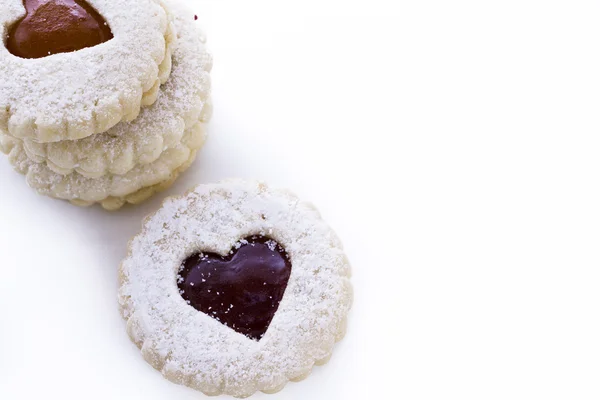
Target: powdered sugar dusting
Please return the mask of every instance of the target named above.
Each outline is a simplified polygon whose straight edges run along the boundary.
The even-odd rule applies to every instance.
[[[280,388],[289,380],[304,377],[315,363],[328,359],[335,342],[343,336],[346,316],[351,304],[352,293],[349,281],[350,269],[339,240],[314,209],[288,192],[272,189],[260,182],[229,181],[217,184],[199,186],[185,196],[167,200],[161,209],[145,221],[142,233],[132,240],[128,257],[122,262],[119,301],[131,337],[140,346],[145,357],[168,378],[211,394],[227,393],[236,396],[247,396],[257,390],[270,391]],[[270,236],[273,240],[272,246],[281,245],[290,257],[292,270],[287,289],[268,330],[260,342],[253,341],[187,305],[178,293],[177,276],[183,259],[197,252],[208,252],[226,255],[241,244],[239,239],[253,235]]]
[[[52,142],[67,139],[78,139],[102,132],[124,119],[133,120],[139,112],[144,92],[151,92],[159,80],[159,67],[166,55],[165,35],[167,31],[167,15],[158,0],[87,0],[104,18],[111,27],[114,38],[102,44],[75,52],[58,54],[34,60],[18,58],[8,52],[5,46],[0,46],[0,128],[16,137],[36,139],[41,142]],[[3,0],[0,4],[0,37],[6,37],[6,28],[25,14],[22,0]]]

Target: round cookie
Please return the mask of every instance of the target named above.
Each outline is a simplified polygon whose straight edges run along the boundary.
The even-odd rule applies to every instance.
[[[23,144],[21,140],[0,134],[0,150],[9,155],[9,160],[17,172],[25,174],[28,185],[35,189],[38,193],[59,199],[68,200],[77,205],[89,205],[100,202],[107,210],[120,208],[114,205],[115,201],[122,205],[126,202],[135,203],[128,200],[135,193],[145,188],[159,184],[172,179],[173,175],[188,167],[187,163],[194,159],[195,153],[204,143],[206,136],[205,123],[200,121],[195,125],[186,131],[178,145],[163,152],[157,160],[149,164],[136,166],[124,175],[106,175],[96,179],[83,176],[77,172],[67,175],[58,174],[49,169],[46,164],[38,164],[29,159],[23,149]]]
[[[212,65],[212,57],[206,52],[204,35],[197,29],[192,13],[182,10],[177,6],[173,9],[175,28],[177,32],[177,45],[172,56],[173,63],[170,78],[161,88],[158,100],[151,106],[143,109],[138,117],[134,121],[120,123],[104,133],[78,140],[42,144],[29,139],[24,139],[24,148],[29,158],[38,163],[46,162],[49,168],[56,173],[65,175],[77,172],[86,177],[96,178],[109,174],[123,175],[136,166],[148,164],[155,161],[164,150],[174,147],[181,141],[184,131],[192,126],[200,119],[206,122],[210,119],[212,107],[209,102],[210,88],[210,72]]]
[[[183,196],[167,199],[159,210],[145,220],[142,230],[129,244],[129,251],[120,268],[119,305],[132,341],[139,347],[145,360],[171,381],[192,387],[209,395],[227,394],[245,398],[257,391],[273,393],[283,388],[288,381],[298,381],[308,376],[313,366],[328,362],[335,343],[344,337],[347,316],[352,300],[349,264],[339,240],[312,205],[303,202],[287,191],[273,189],[263,183],[234,180],[197,187]]]
[[[32,139],[42,143],[84,138],[107,130],[122,120],[129,121],[135,119],[143,106],[154,102],[161,82],[167,81],[170,67],[170,43],[175,36],[170,28],[169,18],[162,2],[155,0],[0,0],[0,37],[4,38],[0,51],[0,129],[15,137]]]

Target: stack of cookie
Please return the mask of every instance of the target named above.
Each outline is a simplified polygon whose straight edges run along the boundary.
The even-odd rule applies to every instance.
[[[16,170],[25,175],[29,185],[39,193],[85,206],[98,203],[108,210],[115,210],[127,203],[137,204],[169,186],[183,170],[189,167],[205,140],[205,125],[210,117],[210,72],[212,61],[205,48],[205,38],[197,28],[195,15],[174,2],[164,3],[158,0],[51,0],[0,0],[0,36],[7,38],[0,52],[0,147]]]

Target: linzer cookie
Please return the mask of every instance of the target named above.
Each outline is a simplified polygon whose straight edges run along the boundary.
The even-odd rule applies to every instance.
[[[174,23],[177,33],[177,46],[172,55],[172,72],[167,82],[161,86],[158,99],[154,104],[143,109],[138,117],[132,122],[118,124],[104,133],[78,140],[49,143],[39,143],[31,139],[24,139],[23,148],[30,159],[38,163],[46,163],[49,169],[59,174],[66,175],[76,172],[86,177],[95,178],[110,174],[117,175],[125,174],[137,166],[149,164],[157,160],[164,151],[175,147],[180,143],[185,131],[192,128],[198,121],[207,122],[211,116],[210,93],[210,72],[212,65],[212,59],[205,49],[205,38],[193,18],[193,13],[178,8],[174,5]]]
[[[175,12],[174,22],[178,33],[177,46],[173,54],[172,74],[168,81],[161,89],[159,99],[155,104],[142,110],[139,117],[131,122],[121,122],[107,132],[79,140],[42,144],[29,139],[24,140],[0,133],[0,150],[9,155],[8,159],[17,171],[25,175],[28,184],[40,194],[69,201],[77,205],[86,206],[99,203],[106,209],[115,210],[127,203],[137,204],[169,186],[179,174],[190,166],[206,138],[206,125],[211,115],[211,106],[209,102],[211,58],[206,51],[204,36],[196,27],[193,14],[173,3]]]
[[[0,0],[0,37],[4,38],[0,51],[0,129],[17,138],[27,138],[43,143],[84,138],[107,130],[122,120],[131,121],[137,117],[141,107],[154,103],[161,83],[167,80],[171,67],[170,48],[175,37],[171,29],[168,15],[162,3],[157,0]]]
[[[128,255],[122,263],[120,273],[119,303],[131,338],[140,348],[144,359],[171,381],[192,387],[209,395],[226,394],[245,398],[257,391],[273,393],[283,388],[288,381],[298,381],[308,376],[313,366],[324,364],[330,358],[335,343],[344,337],[347,316],[352,300],[349,264],[339,240],[313,207],[287,191],[273,189],[262,183],[236,180],[196,187],[184,196],[167,199],[159,210],[145,220],[142,230],[130,243]]]

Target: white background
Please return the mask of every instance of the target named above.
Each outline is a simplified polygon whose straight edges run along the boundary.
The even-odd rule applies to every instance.
[[[202,394],[171,384],[146,364],[126,334],[116,306],[116,272],[128,239],[138,231],[143,216],[156,209],[165,195],[181,193],[195,184],[230,177],[258,178],[291,189],[317,205],[345,243],[354,267],[355,302],[346,339],[337,347],[331,362],[302,383],[291,384],[276,396],[256,395],[257,399],[596,399],[600,398],[600,5],[597,1],[476,0],[362,1],[342,0],[264,1],[191,1],[208,35],[214,58],[214,116],[208,142],[195,166],[169,191],[138,207],[111,214],[97,208],[83,209],[36,195],[4,159],[0,162],[0,399],[111,399],[202,399]]]

